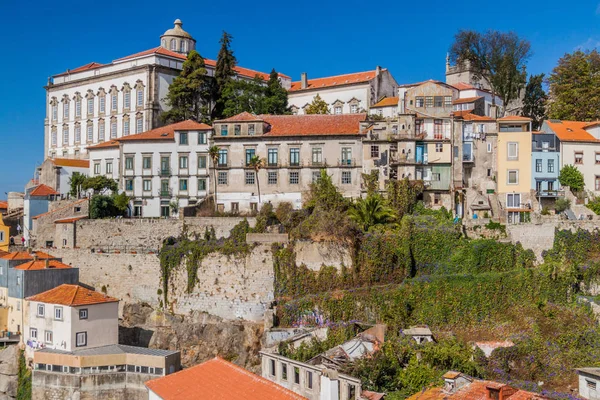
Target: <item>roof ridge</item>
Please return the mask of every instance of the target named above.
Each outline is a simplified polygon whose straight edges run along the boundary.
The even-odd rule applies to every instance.
[[[376,69],[372,70],[348,73],[336,75],[327,76],[315,78],[309,78],[308,81],[309,83],[311,80],[326,79],[341,77],[352,75],[355,75],[367,73],[376,72]],[[382,68],[381,71],[387,70],[386,68]],[[301,82],[301,80],[299,81],[295,81],[292,83]]]
[[[75,298],[79,289],[82,286],[76,285],[75,290],[73,296],[71,299],[70,303],[69,303],[70,305],[74,304],[75,300]]]
[[[88,200],[89,199],[85,198],[76,201],[72,203],[44,213],[33,216],[32,219],[36,219],[43,216],[52,214],[53,213],[57,212],[72,206]],[[67,218],[69,217],[65,217],[63,218]]]

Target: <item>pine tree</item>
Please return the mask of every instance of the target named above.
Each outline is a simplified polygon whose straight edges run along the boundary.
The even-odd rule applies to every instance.
[[[172,123],[190,119],[198,121],[208,121],[210,117],[210,110],[211,98],[210,94],[211,88],[210,78],[207,75],[204,60],[197,51],[193,50],[188,54],[186,61],[183,64],[182,70],[169,87],[169,91],[165,100],[166,104],[172,108],[162,115],[162,120],[168,123]]]
[[[546,115],[546,104],[547,96],[542,86],[544,75],[542,72],[542,74],[530,76],[529,81],[526,87],[523,105],[522,115],[532,119],[532,126],[534,130],[538,130],[540,127]]]
[[[275,69],[272,69],[267,85],[266,92],[265,109],[262,113],[278,115],[286,114],[288,107],[288,93],[286,89],[282,87],[281,82],[279,79],[279,75]]]
[[[215,92],[216,97],[215,108],[213,114],[214,118],[218,119],[223,117],[225,108],[226,98],[223,97],[225,92],[227,92],[226,88],[235,75],[234,67],[236,66],[237,61],[231,49],[231,43],[233,36],[224,31],[221,40],[220,38],[221,47],[218,54],[215,70],[216,91]]]
[[[305,112],[307,114],[329,114],[329,108],[327,103],[317,94],[313,99],[313,101],[306,107]]]
[[[255,114],[261,114],[266,113],[266,88],[262,77],[257,76],[251,81],[245,79],[233,80],[228,81],[225,85],[222,92],[221,98],[224,104],[222,113],[224,117],[229,117],[245,111]]]

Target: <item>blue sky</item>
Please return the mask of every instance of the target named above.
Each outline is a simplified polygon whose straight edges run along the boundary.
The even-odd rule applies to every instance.
[[[4,36],[0,70],[2,82],[0,101],[0,199],[9,191],[21,191],[37,165],[43,161],[43,132],[45,92],[43,88],[49,76],[94,61],[105,62],[159,45],[159,37],[178,18],[182,19],[185,29],[195,37],[201,56],[216,58],[222,29],[234,35],[233,48],[241,66],[268,72],[272,67],[298,80],[301,72],[307,72],[310,78],[373,69],[377,65],[389,68],[399,83],[444,78],[445,56],[457,29],[514,31],[531,42],[534,54],[528,65],[528,73],[549,72],[563,54],[579,47],[591,49],[600,46],[600,0],[576,0],[569,2],[553,0],[498,1],[494,6],[480,0],[408,2],[398,1],[357,2],[351,0],[332,2],[305,0],[301,2],[271,1],[195,1],[181,0],[173,3],[154,0],[138,1],[70,2],[31,1],[3,1],[0,5],[0,25]]]

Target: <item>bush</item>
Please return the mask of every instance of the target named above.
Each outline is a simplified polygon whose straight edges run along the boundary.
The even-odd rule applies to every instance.
[[[555,203],[555,209],[557,213],[563,212],[568,209],[570,208],[571,204],[570,200],[563,198],[559,198],[561,199],[557,199]]]
[[[546,215],[544,216],[550,215],[550,211],[549,211],[548,207],[544,206],[546,207],[543,207],[541,211],[541,215]]]
[[[98,219],[115,217],[124,215],[124,211],[119,209],[115,203],[115,199],[111,196],[101,195],[96,195],[92,197],[90,203],[90,207],[89,215],[91,219]]]
[[[558,178],[561,185],[565,186],[569,186],[572,192],[578,192],[584,189],[584,179],[582,173],[575,166],[571,165],[565,165],[561,170]]]
[[[600,197],[592,195],[591,195],[587,205],[587,209],[588,208],[593,211],[596,215],[600,215]]]

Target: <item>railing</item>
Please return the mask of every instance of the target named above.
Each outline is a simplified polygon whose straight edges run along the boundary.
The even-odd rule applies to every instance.
[[[565,195],[565,191],[563,190],[542,190],[540,191],[536,191],[536,197],[560,197]]]
[[[474,155],[472,154],[463,154],[463,162],[474,162]]]
[[[172,193],[171,190],[159,190],[159,196],[164,198],[168,197],[168,198],[172,197]]]
[[[356,160],[354,159],[338,159],[337,165],[343,167],[353,167],[357,166]]]
[[[310,165],[313,167],[326,167],[327,165],[327,159],[320,161],[311,160]]]
[[[223,163],[221,162],[217,162],[217,168],[224,168],[229,167],[229,163],[228,161]]]
[[[391,158],[392,162],[399,163],[413,164],[416,163],[415,160],[414,156],[406,154],[401,154],[397,155],[392,155]]]
[[[170,176],[171,174],[171,168],[165,168],[167,169],[162,168],[158,170],[159,176],[163,177]]]

